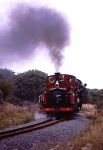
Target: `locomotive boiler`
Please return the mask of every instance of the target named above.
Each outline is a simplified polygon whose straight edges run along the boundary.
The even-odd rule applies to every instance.
[[[41,95],[39,97],[39,101],[40,109],[44,112],[48,114],[59,113],[68,113],[73,112],[71,113],[79,112],[82,106],[82,94],[85,87],[80,80],[75,77],[76,76],[66,74],[56,73],[53,75],[48,76],[46,83],[46,88],[45,92]]]

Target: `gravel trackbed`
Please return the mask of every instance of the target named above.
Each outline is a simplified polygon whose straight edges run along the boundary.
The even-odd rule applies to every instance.
[[[85,117],[77,115],[79,116],[74,117],[76,118],[66,120],[66,121],[61,122],[52,126],[44,128],[45,129],[40,129],[40,130],[15,136],[15,137],[10,138],[0,141],[0,150],[48,150],[59,143],[63,142],[67,142],[68,141],[76,135],[81,134],[79,133],[85,129],[87,124],[88,124],[88,120]]]

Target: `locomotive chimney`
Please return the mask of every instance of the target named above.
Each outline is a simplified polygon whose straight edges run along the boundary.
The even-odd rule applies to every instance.
[[[56,80],[59,80],[60,78],[60,73],[58,72],[56,72],[55,75]]]

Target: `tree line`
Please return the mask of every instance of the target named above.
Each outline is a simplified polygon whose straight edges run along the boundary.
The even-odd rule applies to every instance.
[[[0,71],[0,100],[1,102],[6,101],[13,101],[14,103],[24,101],[29,101],[33,102],[34,101],[36,102],[38,95],[42,93],[45,89],[46,81],[48,75],[45,73],[41,71],[35,70],[29,70],[29,71],[17,74],[11,70],[1,68]]]
[[[46,84],[46,80],[48,76],[47,74],[41,71],[37,70],[30,70],[22,73],[14,74],[16,73],[11,70],[7,69],[4,69],[0,68],[0,103],[5,102],[5,101],[8,102],[19,103],[25,101],[27,101],[36,102],[37,100],[38,95],[42,94],[45,90]],[[86,89],[88,90],[87,101],[91,103],[99,103],[101,107],[102,105],[103,107],[103,89]]]

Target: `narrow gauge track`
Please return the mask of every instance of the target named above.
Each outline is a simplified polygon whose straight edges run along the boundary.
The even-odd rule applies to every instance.
[[[55,120],[49,119],[48,120],[32,125],[27,125],[29,126],[22,127],[15,129],[5,131],[1,131],[0,134],[0,140],[7,139],[5,138],[13,137],[13,136],[25,133],[38,130],[52,125],[60,122],[64,121],[64,119]]]

